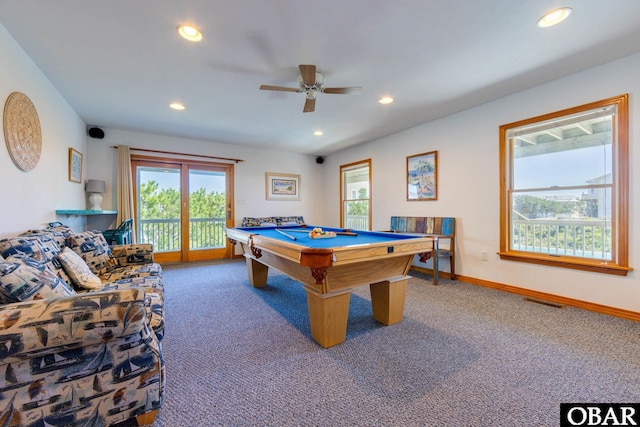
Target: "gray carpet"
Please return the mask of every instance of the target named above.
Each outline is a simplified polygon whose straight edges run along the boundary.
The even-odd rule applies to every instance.
[[[558,426],[560,402],[640,402],[640,323],[567,307],[562,309],[525,301],[520,296],[445,279],[433,287],[430,276],[415,273],[409,282],[404,320],[395,326],[382,326],[372,319],[368,287],[361,287],[352,295],[346,343],[324,350],[310,337],[305,293],[300,284],[277,272],[270,272],[269,285],[261,290],[249,286],[244,260],[165,265],[166,333],[163,343],[167,375],[166,400],[155,425],[160,427],[197,426]]]

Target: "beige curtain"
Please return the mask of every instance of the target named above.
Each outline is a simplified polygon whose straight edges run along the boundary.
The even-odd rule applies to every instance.
[[[118,145],[118,152],[117,179],[117,211],[118,209],[117,221],[118,225],[128,218],[133,218],[134,220],[131,239],[133,244],[137,242],[137,229],[134,214],[134,197],[130,154],[130,147],[123,145]]]

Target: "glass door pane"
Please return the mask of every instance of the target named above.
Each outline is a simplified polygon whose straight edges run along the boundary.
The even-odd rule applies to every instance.
[[[347,167],[342,167],[342,175],[341,179],[343,204],[342,209],[343,213],[342,226],[346,228],[365,230],[370,229],[370,169],[369,162],[365,162]]]
[[[216,248],[225,248],[227,243],[226,234],[226,175],[224,171],[199,170],[191,169],[189,173],[189,236],[190,250],[198,250]]]
[[[142,166],[136,168],[138,189],[137,195],[138,233],[138,243],[153,243],[155,252],[172,252],[181,250],[181,235],[180,217],[181,213],[180,192],[180,167],[156,167]]]

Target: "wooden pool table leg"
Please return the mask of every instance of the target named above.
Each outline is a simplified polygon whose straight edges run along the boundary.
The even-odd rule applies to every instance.
[[[248,273],[248,277],[250,282],[253,287],[257,288],[265,286],[267,283],[268,270],[268,266],[261,263],[250,257],[245,257]]]
[[[328,348],[344,342],[346,338],[347,321],[348,317],[351,290],[347,290],[339,293],[321,294],[309,286],[305,286],[307,297],[309,316],[312,336],[317,343],[324,348]]]
[[[399,277],[371,284],[370,285],[370,290],[372,302],[373,315],[374,319],[386,325],[391,325],[400,322],[403,317],[404,308],[408,277],[406,276]]]

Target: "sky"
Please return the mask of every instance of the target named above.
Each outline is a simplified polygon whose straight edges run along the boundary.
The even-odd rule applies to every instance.
[[[611,172],[611,152],[612,144],[604,146],[597,146],[533,156],[517,158],[514,162],[514,188],[518,189],[527,188],[543,188],[553,186],[584,185],[586,181],[606,174]],[[554,171],[553,175],[549,171]]]

